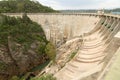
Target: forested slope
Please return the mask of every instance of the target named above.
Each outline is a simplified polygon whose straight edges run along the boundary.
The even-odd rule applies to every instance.
[[[19,13],[23,12],[30,13],[43,13],[54,12],[58,12],[49,7],[43,5],[36,1],[26,0],[3,0],[1,1],[0,2],[0,12],[3,13]]]

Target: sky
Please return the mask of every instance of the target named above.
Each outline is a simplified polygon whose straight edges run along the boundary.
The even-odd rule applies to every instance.
[[[42,4],[53,8],[54,9],[58,10],[71,9],[109,9],[116,8],[120,8],[120,0],[36,0],[38,1]]]

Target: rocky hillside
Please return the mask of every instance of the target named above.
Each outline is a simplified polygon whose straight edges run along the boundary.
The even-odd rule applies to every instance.
[[[38,23],[33,22],[28,18],[26,14],[24,14],[22,18],[8,17],[9,16],[0,15],[0,80],[7,80],[2,77],[8,78],[14,75],[19,75],[23,74],[27,72],[34,67],[40,64],[45,62],[48,58],[45,50],[46,46],[48,43],[48,41],[47,41],[43,30],[40,25],[36,24]]]

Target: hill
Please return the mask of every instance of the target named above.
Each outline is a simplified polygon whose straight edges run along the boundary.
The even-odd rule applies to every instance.
[[[44,6],[38,2],[37,1],[25,0],[2,0],[4,1],[0,1],[0,12],[3,13],[19,13],[23,12],[30,13],[43,13],[54,12],[58,12],[49,7],[45,6]]]
[[[60,10],[60,12],[67,13],[75,13],[73,12],[78,13],[98,13],[96,12],[100,9],[80,9],[76,10]],[[120,12],[120,8],[116,8],[114,9],[104,9],[104,12],[107,13],[116,12]]]
[[[35,22],[31,21],[27,16],[25,13],[22,17],[23,18],[19,18],[11,17],[0,14],[0,80],[7,80],[6,78],[12,77],[14,75],[21,75],[26,73],[27,72],[28,72],[35,67],[48,61],[53,56],[49,55],[53,53],[47,54],[46,48],[47,49],[48,49],[50,53],[51,49],[53,51],[52,47],[46,39],[44,32],[41,26],[42,25],[39,25]],[[48,45],[50,46],[47,46]]]

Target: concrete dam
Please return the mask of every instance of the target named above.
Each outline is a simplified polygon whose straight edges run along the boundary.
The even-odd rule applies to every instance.
[[[50,40],[55,43],[57,44],[59,41],[63,41],[64,37],[65,38],[68,40],[74,37],[82,35],[84,33],[86,33],[93,29],[97,23],[98,21],[99,23],[100,17],[96,15],[97,16],[93,16],[92,13],[90,16],[88,15],[87,14],[82,16],[78,14],[48,14],[50,13],[46,14],[48,13],[44,14],[39,14],[41,13],[35,14],[29,13],[26,15],[28,15],[30,19],[36,22],[41,25],[44,30],[45,33],[48,40]],[[16,16],[20,17],[22,16],[22,12],[20,15],[19,13],[17,14],[12,13],[7,15],[12,16]]]
[[[106,77],[110,68],[114,62],[116,58],[114,60],[113,58],[120,50],[119,51],[120,43],[120,17],[119,15],[101,14],[84,13],[82,14],[76,13],[72,14],[64,13],[48,13],[42,14],[44,13],[40,13],[32,14],[34,13],[29,13],[28,15],[30,19],[31,19],[41,25],[44,30],[45,33],[48,40],[51,40],[54,44],[58,44],[62,45],[64,42],[64,49],[67,44],[71,45],[69,44],[75,43],[73,44],[77,46],[71,48],[70,45],[68,49],[68,50],[63,52],[60,54],[61,58],[59,58],[59,64],[64,62],[66,59],[64,58],[68,57],[69,54],[71,54],[72,50],[78,46],[80,47],[74,50],[76,50],[76,54],[70,61],[66,62],[62,68],[58,68],[55,70],[50,67],[48,73],[52,73],[57,79],[58,80],[108,80]],[[16,14],[10,13],[12,14],[7,14],[5,15],[14,16],[18,17],[17,16],[21,17],[22,14],[20,14],[14,13]],[[81,44],[79,46],[78,42],[78,40]]]

